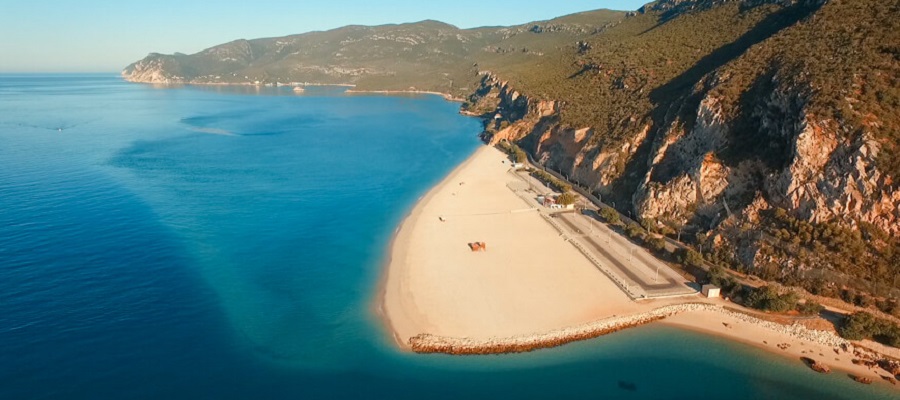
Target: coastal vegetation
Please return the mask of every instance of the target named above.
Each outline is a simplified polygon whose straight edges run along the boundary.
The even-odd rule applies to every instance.
[[[566,193],[570,191],[572,187],[570,184],[564,181],[545,171],[539,170],[533,170],[531,174],[536,178],[540,180],[545,183],[553,189],[561,193]]]
[[[513,161],[517,163],[528,163],[528,158],[527,153],[517,145],[513,143],[506,141],[501,142],[497,145],[509,154]]]
[[[599,216],[605,221],[610,224],[615,226],[620,224],[621,220],[618,212],[614,209],[608,206],[601,206],[599,209]]]
[[[874,294],[887,293],[888,289],[895,287],[897,278],[900,273],[900,238],[891,236],[871,224],[861,223],[854,230],[835,221],[821,222],[811,222],[799,219],[788,214],[784,209],[777,208],[763,213],[765,233],[769,235],[769,241],[776,255],[795,260],[798,265],[807,265],[812,268],[805,270],[762,270],[757,273],[762,277],[769,279],[781,278],[785,283],[800,285],[814,293],[831,294],[834,298],[839,293],[829,293],[823,286],[824,280],[816,279],[816,271],[828,270],[851,276],[865,276],[872,285],[860,285],[850,279],[842,283],[860,290],[865,290]],[[881,290],[877,287],[881,281]]]
[[[750,290],[743,303],[750,307],[765,311],[780,312],[785,312],[793,310],[797,308],[799,297],[793,292],[781,293],[772,286],[764,286]]]
[[[887,345],[896,347],[900,347],[900,327],[893,323],[884,319],[878,318],[867,312],[857,312],[846,318],[843,324],[839,329],[839,333],[846,339],[851,340],[872,339]]]
[[[570,192],[566,192],[561,194],[560,194],[557,199],[557,203],[565,206],[569,205],[574,204],[576,200],[575,196],[571,193]]]

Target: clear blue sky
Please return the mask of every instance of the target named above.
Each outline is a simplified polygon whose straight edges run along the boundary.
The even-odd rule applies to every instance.
[[[551,18],[576,12],[601,8],[633,10],[651,0],[519,0],[499,1],[477,0],[408,0],[388,1],[366,0],[244,0],[240,1],[158,0],[147,1],[117,0],[0,0],[0,72],[114,72],[152,52],[169,53],[180,52],[189,54],[233,39],[268,37],[331,29],[350,24],[371,25],[420,21],[424,19],[436,19],[464,28],[489,25],[510,25]]]

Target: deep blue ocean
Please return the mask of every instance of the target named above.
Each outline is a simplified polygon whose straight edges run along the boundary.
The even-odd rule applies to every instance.
[[[478,147],[479,120],[458,116],[458,105],[435,96],[393,97],[345,94],[338,88],[313,88],[297,96],[289,88],[209,87],[162,88],[128,83],[111,75],[0,75],[0,399],[704,399],[849,399],[890,398],[895,392],[859,385],[843,374],[818,375],[795,360],[777,357],[747,346],[673,328],[651,325],[557,348],[518,355],[463,357],[404,354],[395,349],[371,307],[391,234],[417,199]]]

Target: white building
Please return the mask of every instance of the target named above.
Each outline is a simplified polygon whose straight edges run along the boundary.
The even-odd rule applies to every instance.
[[[714,285],[710,284],[702,285],[701,292],[704,297],[711,298],[715,298],[720,296],[720,288]]]

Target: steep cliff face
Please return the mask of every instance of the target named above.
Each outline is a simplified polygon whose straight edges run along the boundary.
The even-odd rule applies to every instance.
[[[645,138],[647,128],[630,141],[619,146],[606,148],[591,140],[596,132],[591,127],[571,128],[561,123],[560,112],[562,106],[558,101],[533,99],[510,86],[509,82],[501,80],[496,74],[484,73],[479,92],[470,99],[471,109],[494,104],[494,108],[484,116],[489,117],[486,124],[487,140],[492,144],[505,140],[517,142],[528,150],[538,162],[552,169],[570,176],[572,180],[600,194],[607,193],[614,182],[624,170],[624,164]]]
[[[703,74],[692,75],[693,68],[676,77],[692,84],[678,93],[674,84],[662,85],[667,91],[653,110],[636,111],[613,127],[626,133],[621,141],[602,140],[612,132],[608,126],[572,126],[564,112],[574,104],[513,87],[501,74],[486,74],[480,93],[488,93],[497,107],[488,124],[490,141],[508,140],[516,142],[540,163],[569,177],[572,181],[614,202],[619,210],[655,225],[700,234],[712,242],[698,243],[730,250],[747,269],[775,266],[780,271],[829,268],[828,258],[841,253],[840,245],[814,252],[796,249],[806,242],[811,250],[815,241],[792,239],[794,232],[778,238],[765,233],[781,229],[770,215],[778,209],[794,219],[822,227],[825,236],[844,228],[857,232],[857,240],[879,242],[868,249],[866,260],[891,268],[891,236],[900,235],[900,192],[895,190],[894,176],[881,168],[885,136],[879,124],[863,123],[850,112],[835,113],[830,110],[842,107],[861,113],[857,98],[863,90],[846,91],[840,97],[822,88],[838,79],[813,76],[814,66],[780,61],[775,51],[763,58],[755,53],[767,53],[800,32],[812,32],[825,18],[815,14],[824,1],[806,1],[782,9],[778,28],[748,41],[746,52],[729,54],[734,58]],[[639,97],[644,93],[632,71],[625,81],[598,64],[593,64],[594,81],[609,82],[613,93],[628,91]],[[674,1],[656,5],[667,11],[711,7],[723,2]],[[735,2],[744,9],[774,2]],[[896,73],[896,68],[874,73],[875,78]],[[869,113],[868,120],[884,120],[887,116]],[[861,224],[867,227],[858,235]],[[829,8],[829,14],[841,14]]]
[[[775,89],[755,100],[756,104],[750,112],[754,139],[770,145],[746,149],[757,152],[736,157],[732,154],[742,150],[728,148],[745,145],[733,133],[735,126],[726,121],[717,105],[720,99],[707,94],[697,107],[693,125],[689,130],[679,118],[670,122],[659,137],[651,158],[649,172],[634,196],[634,205],[641,218],[691,217],[697,213],[708,218],[713,213],[736,211],[760,194],[764,204],[756,207],[777,207],[788,211],[793,217],[818,223],[839,220],[851,226],[859,222],[870,223],[892,234],[900,233],[900,193],[894,191],[892,180],[876,167],[879,145],[866,131],[849,137],[844,132],[853,129],[834,120],[820,118],[806,110],[805,90],[779,87],[776,82]],[[732,165],[725,165],[721,158],[731,158]],[[715,221],[711,221],[705,228],[715,228]],[[730,202],[732,210],[724,210]]]
[[[756,130],[752,135],[758,141],[770,143],[761,154],[735,156],[732,147],[744,145],[734,132],[734,118],[727,118],[720,106],[721,100],[710,93],[712,88],[704,89],[705,94],[692,113],[690,125],[680,116],[671,116],[654,140],[647,161],[648,168],[632,198],[632,203],[620,209],[627,212],[630,205],[639,218],[681,225],[692,222],[703,230],[715,230],[720,223],[749,207],[748,212],[774,208],[784,209],[797,218],[814,222],[840,221],[849,226],[862,222],[870,223],[892,234],[900,234],[900,192],[895,191],[892,180],[879,170],[876,164],[880,145],[866,133],[850,139],[840,132],[849,128],[831,120],[822,119],[806,111],[802,90],[775,85],[773,90],[758,98],[750,114]],[[605,148],[587,142],[596,132],[588,127],[577,129],[565,127],[559,119],[560,105],[555,101],[531,99],[494,75],[487,75],[482,83],[488,96],[497,100],[496,112],[490,115],[494,133],[488,138],[492,144],[504,139],[517,142],[534,155],[537,161],[570,177],[574,181],[599,194],[609,191],[625,170],[621,164],[635,155],[639,146],[646,141],[648,128],[620,146]]]

